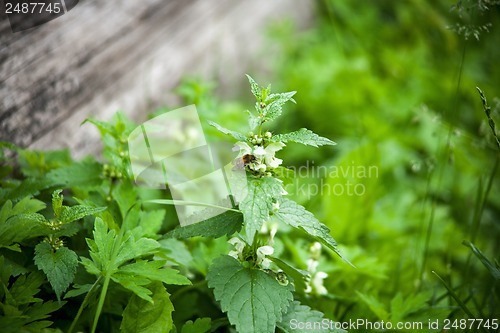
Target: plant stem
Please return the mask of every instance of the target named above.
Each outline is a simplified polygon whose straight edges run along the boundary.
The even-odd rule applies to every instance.
[[[90,295],[94,292],[95,289],[99,284],[102,278],[101,275],[95,282],[87,293],[73,321],[67,333],[71,333],[76,325],[80,317],[83,312],[83,310],[87,305],[90,299]]]
[[[103,285],[99,299],[94,319],[92,328],[91,333],[95,333],[99,317],[100,317],[106,296],[108,287],[109,287],[110,277],[111,279],[111,273],[107,273],[105,277],[104,276],[104,281]]]
[[[474,315],[466,305],[458,296],[453,290],[444,280],[441,276],[439,276],[435,271],[431,271],[441,282],[448,291],[451,297],[458,303],[462,310],[466,313],[468,317],[472,319],[474,318],[478,318],[478,317]],[[486,333],[488,332],[482,326],[481,331],[482,331]]]

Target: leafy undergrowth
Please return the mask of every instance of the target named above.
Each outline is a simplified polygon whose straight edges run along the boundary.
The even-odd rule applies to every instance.
[[[248,77],[255,100],[255,111],[248,113],[248,130],[244,132],[233,131],[213,122],[208,122],[222,135],[232,137],[238,155],[233,159],[231,173],[243,173],[247,195],[227,197],[233,203],[226,211],[193,224],[179,226],[171,205],[204,205],[199,202],[173,200],[167,191],[138,186],[135,181],[128,155],[128,138],[136,126],[119,114],[109,123],[88,119],[102,134],[106,163],[102,164],[90,158],[74,162],[66,151],[38,152],[22,149],[2,142],[2,188],[0,192],[0,258],[2,266],[1,317],[2,331],[88,332],[204,332],[223,331],[254,332],[300,332],[303,328],[290,322],[335,320],[300,302],[327,294],[323,281],[325,274],[317,269],[323,246],[346,262],[328,228],[302,206],[288,198],[284,186],[289,177],[276,153],[291,142],[315,147],[336,145],[332,141],[304,128],[285,134],[274,134],[267,129],[269,123],[281,116],[284,106],[296,92],[273,94],[270,87],[260,87],[252,78]],[[293,238],[302,241],[302,251],[310,252],[310,257],[298,262],[279,259],[291,230],[298,232]],[[331,326],[318,328],[322,332],[340,332],[344,330]],[[208,213],[213,205],[206,209],[193,214]]]

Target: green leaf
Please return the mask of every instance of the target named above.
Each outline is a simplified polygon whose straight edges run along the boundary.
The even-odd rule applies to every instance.
[[[166,211],[164,210],[156,210],[152,211],[140,211],[140,220],[139,225],[142,229],[142,236],[152,237],[156,237],[160,231],[162,226]]]
[[[114,265],[119,266],[130,260],[135,259],[154,254],[159,249],[160,245],[157,241],[152,239],[143,237],[143,238],[136,239],[132,233],[128,233],[128,235],[119,247],[118,255],[114,259]]]
[[[239,207],[243,214],[247,242],[251,245],[256,232],[261,229],[263,223],[269,219],[271,206],[272,202],[278,201],[281,197],[284,190],[281,182],[277,179],[270,177],[265,177],[261,178],[248,178],[248,194],[240,203]]]
[[[473,253],[483,264],[489,271],[492,276],[497,280],[500,280],[500,271],[474,244],[468,241],[463,241],[463,244],[471,249]]]
[[[3,308],[5,316],[0,316],[0,326],[2,329],[2,333],[38,332],[44,332],[43,329],[52,325],[52,322],[44,319],[49,317],[49,314],[61,308],[66,302],[57,302],[50,301],[43,303],[34,303],[22,312],[15,314],[8,310],[9,307],[4,305]]]
[[[408,295],[404,300],[402,292],[398,292],[391,301],[390,306],[390,318],[392,322],[400,322],[406,319],[410,315],[424,309],[428,307],[427,302],[433,297],[431,292],[421,292],[414,294]]]
[[[346,333],[347,331],[340,329],[335,329],[332,322],[328,320],[327,325],[321,325],[323,320],[323,313],[313,310],[309,307],[301,304],[297,301],[293,301],[288,309],[281,322],[277,326],[286,333],[306,333],[310,332],[325,333]]]
[[[214,289],[215,298],[220,302],[222,311],[227,312],[230,323],[236,326],[237,331],[241,333],[263,333],[274,332],[277,322],[282,321],[282,314],[288,307],[293,298],[292,293],[293,288],[291,284],[284,286],[280,285],[274,278],[261,270],[242,266],[239,261],[229,256],[225,255],[215,259],[210,268],[207,277],[209,287]]]
[[[46,207],[45,204],[38,200],[27,197],[22,200],[13,206],[11,201],[7,201],[0,210],[0,248],[5,247],[14,250],[19,249],[19,246],[14,243],[19,243],[27,239],[37,237],[45,234],[46,230],[45,226],[46,218],[36,212]]]
[[[36,271],[26,275],[20,275],[9,290],[9,292],[14,302],[10,305],[18,306],[20,305],[33,303],[42,301],[41,299],[33,297],[40,291],[40,286],[45,282],[45,278],[41,272]]]
[[[186,243],[181,241],[174,238],[168,238],[159,240],[163,252],[162,255],[164,258],[172,261],[182,266],[190,267],[193,260],[193,255],[190,249],[186,245]]]
[[[298,290],[302,291],[306,289],[306,280],[310,279],[310,275],[308,271],[297,269],[293,267],[287,263],[283,261],[278,258],[270,256],[267,256],[270,260],[274,262],[286,275],[292,278],[297,291]]]
[[[197,318],[194,322],[190,320],[186,322],[183,326],[181,330],[181,333],[205,333],[210,331],[211,329],[211,318]]]
[[[132,231],[128,231],[122,238],[117,236],[114,230],[108,230],[106,225],[100,218],[96,218],[94,226],[94,240],[87,239],[87,243],[89,247],[92,260],[82,257],[81,262],[88,272],[95,275],[108,276],[115,282],[120,284],[131,291],[144,300],[152,302],[151,291],[145,287],[153,281],[160,281],[169,284],[190,284],[190,281],[175,270],[170,268],[163,268],[165,261],[161,260],[139,260],[143,257],[152,255],[158,252],[160,245],[158,242],[152,239],[142,237],[136,238],[141,232],[141,228]],[[137,261],[129,263],[133,260]]]
[[[281,115],[283,106],[287,101],[291,101],[295,103],[292,97],[297,93],[293,91],[289,92],[269,95],[266,101],[267,105],[264,113],[267,121],[271,121],[275,119]]]
[[[262,99],[262,90],[252,77],[247,74],[246,75],[247,77],[251,87],[251,91],[254,96],[256,97],[257,101],[261,101]]]
[[[127,274],[133,276],[141,276],[153,280],[162,282],[168,284],[183,285],[187,285],[191,282],[184,276],[179,274],[177,270],[170,268],[164,267],[166,261],[162,260],[155,260],[153,261],[140,261],[126,265],[120,267],[119,274]]]
[[[61,195],[62,189],[57,189],[59,190],[55,190],[52,194],[52,207],[56,218],[60,218],[59,217],[62,211],[63,205],[63,196]]]
[[[93,215],[106,210],[106,207],[92,207],[81,205],[77,205],[72,207],[62,206],[62,211],[58,220],[63,223],[69,223],[80,219],[84,217],[89,215]]]
[[[80,285],[75,283],[73,286],[74,289],[73,289],[69,291],[65,294],[64,298],[67,298],[76,297],[83,294],[87,294],[91,290],[94,285],[92,284],[88,284]]]
[[[238,132],[237,132],[227,129],[212,121],[208,121],[209,125],[210,125],[216,128],[216,129],[224,134],[232,136],[234,138],[239,141],[246,141],[247,139],[248,138],[244,135]]]
[[[116,132],[115,127],[110,123],[102,121],[92,118],[86,118],[82,123],[82,125],[88,122],[96,126],[100,132],[103,137],[107,134],[111,134]]]
[[[101,175],[102,169],[101,165],[93,160],[89,159],[76,163],[50,171],[45,177],[54,184],[64,185],[66,187],[94,188],[98,186],[102,183]]]
[[[272,137],[273,141],[285,142],[289,141],[311,146],[316,147],[327,145],[336,145],[336,143],[326,138],[320,136],[309,130],[305,128],[300,129],[300,130],[285,134],[279,134]]]
[[[166,234],[165,237],[179,238],[181,239],[198,236],[217,238],[226,235],[231,235],[240,230],[243,220],[243,216],[240,212],[226,211],[226,212],[197,223],[174,229]]]
[[[379,319],[386,321],[390,320],[389,319],[389,314],[386,309],[386,308],[375,296],[369,295],[364,294],[358,291],[356,291],[356,293],[361,299]]]
[[[59,300],[63,292],[66,291],[69,286],[73,281],[78,263],[78,257],[75,252],[65,247],[59,248],[54,252],[48,243],[42,242],[35,247],[35,254],[34,259],[36,266],[45,273]]]
[[[173,326],[172,313],[174,309],[166,290],[162,283],[158,282],[154,282],[147,286],[151,292],[153,302],[147,302],[134,294],[130,299],[122,315],[123,319],[120,326],[121,332],[128,333],[169,333]]]
[[[352,265],[346,258],[344,258],[338,249],[336,242],[329,233],[330,232],[329,228],[316,219],[313,214],[300,205],[289,199],[283,198],[280,203],[279,211],[274,215],[281,221],[295,228],[301,229],[316,239],[336,253],[345,261]]]
[[[41,178],[27,178],[21,182],[18,186],[7,192],[7,193],[3,198],[4,200],[8,199],[15,200],[23,197],[36,195],[42,190],[54,185],[53,181],[45,178],[39,179]]]

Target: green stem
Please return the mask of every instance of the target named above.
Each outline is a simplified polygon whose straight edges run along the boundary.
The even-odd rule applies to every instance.
[[[111,274],[109,273],[108,272],[104,278],[104,281],[97,307],[92,328],[91,333],[95,333],[97,326],[98,320],[102,311],[102,310],[106,296],[109,285]]]
[[[178,200],[162,199],[156,199],[154,200],[145,200],[144,203],[149,203],[164,204],[169,205],[190,206],[198,206],[214,208],[232,211],[236,212],[240,212],[240,210],[230,208],[222,206],[211,204],[199,202],[191,201],[182,201]]]
[[[83,312],[83,310],[88,304],[90,299],[90,295],[94,292],[95,289],[99,284],[102,278],[101,275],[95,282],[87,293],[73,321],[67,333],[71,333],[76,325],[80,317]]]
[[[468,317],[472,319],[474,318],[478,318],[478,317],[474,315],[466,305],[458,296],[450,286],[446,283],[442,277],[438,275],[435,271],[431,271],[441,282],[448,291],[450,295],[459,305],[462,310],[466,313]],[[481,330],[485,333],[488,333],[484,328],[483,326]]]
[[[122,241],[124,234],[124,226],[122,225],[119,233],[113,245],[110,258],[106,266],[103,285],[99,299],[98,304],[94,318],[93,326],[91,332],[91,333],[95,333],[97,325],[104,303],[111,278],[111,275],[115,272],[118,267],[115,267],[115,261],[119,251],[120,245]],[[125,221],[126,216],[123,220]]]

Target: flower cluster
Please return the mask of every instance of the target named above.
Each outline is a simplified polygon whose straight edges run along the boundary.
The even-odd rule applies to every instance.
[[[266,132],[263,138],[254,134],[247,142],[240,141],[235,144],[235,150],[239,150],[239,153],[237,157],[240,161],[244,157],[243,164],[249,170],[261,175],[268,175],[268,173],[282,164],[282,160],[275,157],[275,153],[280,150],[286,145],[282,142],[271,142],[267,143],[265,139],[269,139],[271,136],[271,132]]]
[[[272,255],[274,252],[274,247],[267,245],[257,248],[256,253],[257,259],[256,257],[255,264],[260,268],[265,270],[270,268],[271,263],[270,259],[266,258],[267,255]],[[232,237],[228,242],[234,246],[235,250],[231,251],[227,254],[241,261],[246,261],[245,251],[246,243],[237,237]]]
[[[323,284],[323,280],[329,275],[326,273],[321,271],[317,271],[318,266],[321,253],[321,245],[319,242],[315,242],[310,248],[310,257],[307,262],[308,266],[308,270],[311,275],[311,278],[306,288],[305,292],[317,295],[325,295],[329,293]]]

